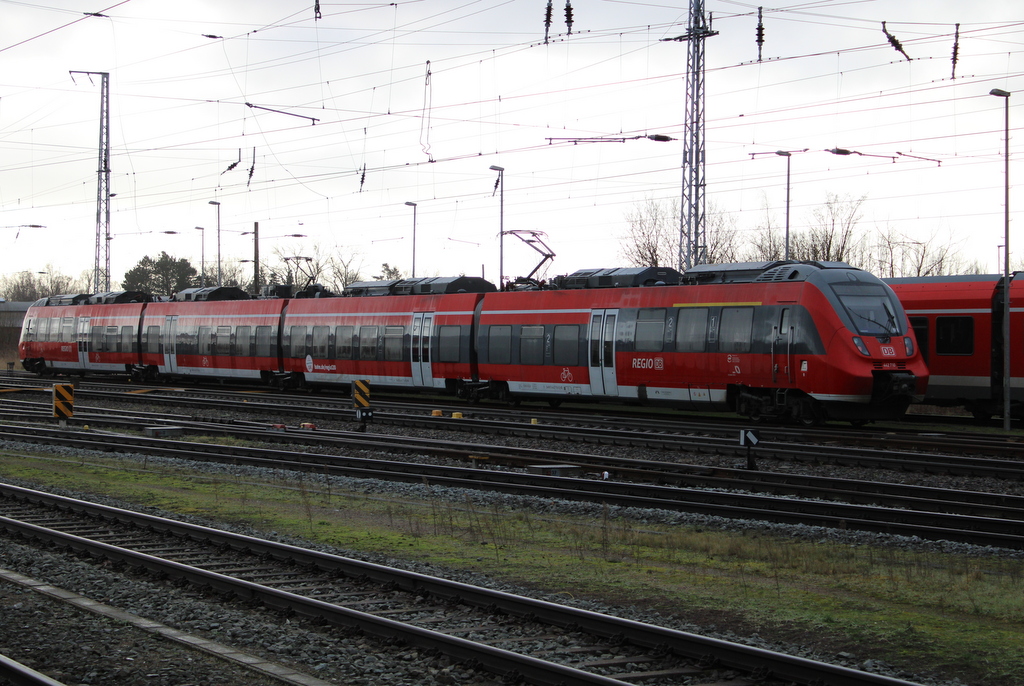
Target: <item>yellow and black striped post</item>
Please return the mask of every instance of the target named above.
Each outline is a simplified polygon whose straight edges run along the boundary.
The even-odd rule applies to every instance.
[[[365,430],[365,422],[373,420],[373,410],[370,406],[370,386],[368,380],[354,380],[352,383],[352,397],[355,410],[356,419],[361,422],[361,430]]]
[[[74,414],[74,384],[53,384],[53,416],[59,418],[61,427],[66,426],[66,420]]]

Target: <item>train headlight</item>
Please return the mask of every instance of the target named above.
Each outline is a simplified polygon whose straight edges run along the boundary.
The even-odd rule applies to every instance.
[[[911,337],[907,336],[903,340],[905,346],[907,357],[913,356],[915,349],[914,343]]]
[[[859,351],[864,355],[870,357],[870,354],[863,340],[859,337],[853,337],[853,341]]]

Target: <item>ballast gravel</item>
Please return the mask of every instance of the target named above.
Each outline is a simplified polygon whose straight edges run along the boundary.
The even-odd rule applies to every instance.
[[[152,580],[115,574],[99,564],[38,550],[0,536],[0,565],[12,570],[200,636],[228,644],[270,660],[287,663],[319,679],[340,684],[393,686],[402,685],[499,684],[500,680],[441,657],[427,657],[416,650],[383,645],[368,637],[350,636],[233,603],[207,600],[199,593]],[[0,622],[0,653],[22,661],[70,684],[123,684],[127,686],[254,685],[269,683],[250,673],[236,674],[222,665],[175,646],[133,636],[126,628],[52,607],[25,591],[0,582],[0,603],[7,621]],[[598,603],[545,594],[489,579],[483,575],[322,546],[244,527],[126,505],[108,498],[44,489],[75,497],[281,541],[463,582],[543,599],[857,669],[931,686],[963,686],[963,682],[908,674],[878,660],[865,659],[849,652],[823,656],[802,645],[787,645],[712,627],[703,627],[633,607],[609,607]],[[669,511],[615,508],[611,515],[648,523],[692,524],[725,530],[768,530],[808,540],[839,542],[855,545],[869,543],[974,556],[1022,557],[1023,552],[807,526],[731,520]],[[534,512],[602,517],[607,514],[601,505],[432,486],[316,475],[317,479],[331,478],[332,486],[400,498],[446,498],[462,504],[468,498],[481,506],[531,508]],[[202,472],[265,475],[273,470],[189,462],[188,467]],[[61,447],[50,451],[78,459],[109,454]],[[0,442],[0,450],[40,452],[38,445]],[[119,453],[118,458],[181,465],[181,461]],[[849,478],[878,478],[878,472],[856,476],[851,468],[840,469]],[[524,439],[508,439],[512,444],[539,447],[541,443]],[[714,461],[716,456],[686,456],[686,461],[701,462]],[[28,646],[42,646],[32,655]],[[82,646],[103,646],[101,651]]]

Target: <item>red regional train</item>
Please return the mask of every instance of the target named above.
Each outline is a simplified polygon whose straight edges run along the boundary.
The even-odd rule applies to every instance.
[[[1003,414],[1004,378],[1003,333],[1005,281],[1002,275],[965,275],[886,279],[904,305],[931,374],[924,402],[931,405],[963,407],[982,420]],[[1024,406],[1024,274],[1018,273],[1011,278],[1010,301],[1011,389],[1011,416],[1020,417]]]
[[[664,268],[590,270],[504,291],[475,276],[355,283],[337,297],[315,291],[254,299],[235,288],[188,289],[167,300],[138,293],[56,296],[35,302],[26,315],[18,351],[26,370],[42,374],[128,373],[141,380],[174,379],[257,380],[282,386],[345,386],[364,378],[376,387],[442,390],[466,398],[504,400],[618,400],[691,409],[734,411],[753,418],[791,418],[810,425],[829,418],[858,422],[902,416],[910,402],[926,393],[928,373],[903,310],[892,290],[871,274],[842,263],[784,261],[697,266],[683,274]]]

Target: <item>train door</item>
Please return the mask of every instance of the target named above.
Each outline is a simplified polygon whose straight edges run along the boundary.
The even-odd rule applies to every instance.
[[[163,345],[165,373],[173,374],[178,372],[176,349],[178,322],[178,315],[170,315],[165,317],[165,324],[163,328],[163,334],[164,338]]]
[[[433,380],[431,367],[430,350],[433,313],[414,313],[413,317],[411,339],[410,344],[411,350],[412,382],[414,387],[433,387]]]
[[[88,368],[88,358],[90,337],[91,333],[89,317],[79,317],[77,325],[77,338],[78,360],[82,368]]]
[[[589,359],[591,394],[595,396],[618,396],[615,366],[615,330],[618,314],[618,310],[593,310],[591,318],[589,346]]]
[[[783,307],[776,321],[772,322],[771,343],[771,379],[773,384],[792,384],[793,380],[792,361],[792,349],[795,330],[791,322],[791,308]]]

